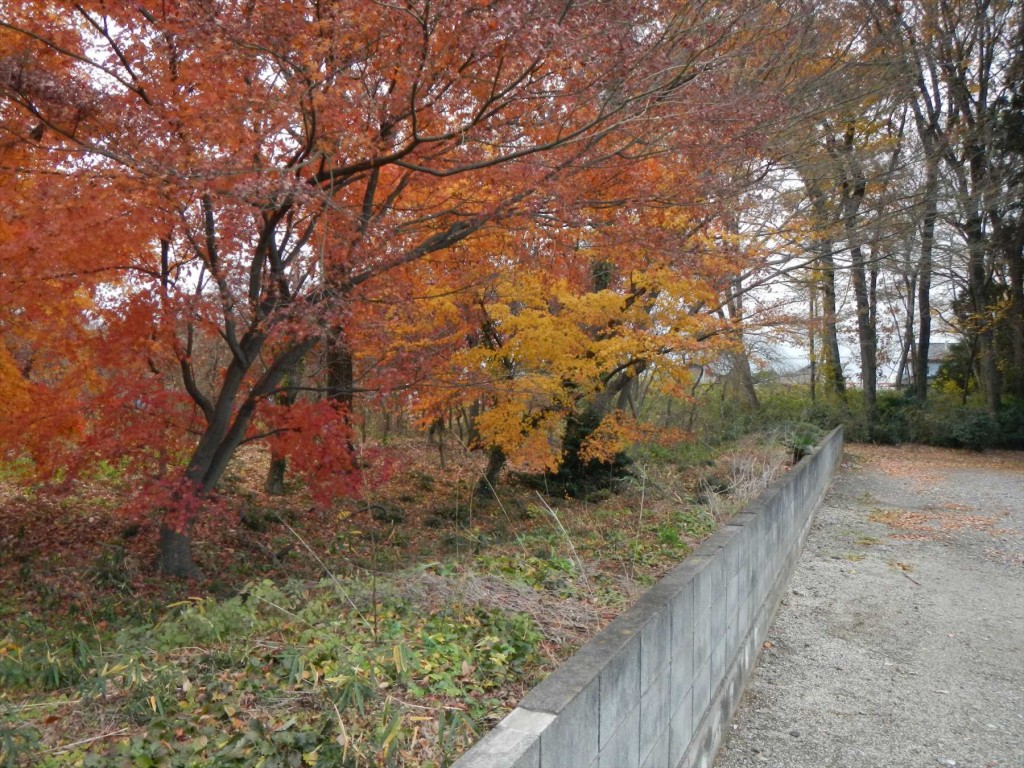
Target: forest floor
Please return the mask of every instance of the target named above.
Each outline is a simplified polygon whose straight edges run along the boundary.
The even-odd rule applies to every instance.
[[[490,501],[473,500],[472,490],[485,464],[480,454],[448,450],[444,457],[421,436],[409,435],[386,446],[390,462],[372,468],[362,497],[318,508],[297,488],[284,497],[263,493],[268,458],[255,450],[242,456],[225,480],[215,509],[195,524],[195,555],[207,578],[191,584],[160,579],[154,572],[157,518],[126,519],[122,510],[138,483],[109,466],[57,495],[19,485],[15,466],[0,483],[0,766],[145,766],[445,765],[516,703],[524,691],[622,610],[788,464],[784,445],[749,440],[722,452],[685,444],[639,452],[631,478],[581,500],[552,496],[537,480],[511,475]]]
[[[809,533],[807,544],[718,759],[715,768],[849,768],[1019,768],[1024,765],[1024,453],[1004,451],[979,453],[915,446],[894,447],[847,445],[842,466]]]

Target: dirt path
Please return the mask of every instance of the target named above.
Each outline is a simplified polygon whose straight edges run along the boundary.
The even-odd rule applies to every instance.
[[[917,447],[886,448],[852,445],[809,535],[809,540],[746,693],[714,768],[765,766],[780,768],[1024,768],[1024,453],[973,454]]]

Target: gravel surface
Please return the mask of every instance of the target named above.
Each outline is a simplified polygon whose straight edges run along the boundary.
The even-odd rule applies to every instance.
[[[917,447],[896,448],[848,445],[842,466],[818,515],[780,611],[714,768],[769,766],[776,768],[1024,768],[1024,453],[1000,452],[978,454]]]

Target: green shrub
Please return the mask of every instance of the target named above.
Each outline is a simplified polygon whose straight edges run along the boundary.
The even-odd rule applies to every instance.
[[[1013,400],[1006,404],[997,416],[997,423],[999,431],[999,442],[998,447],[1014,450],[1024,450],[1024,401]]]

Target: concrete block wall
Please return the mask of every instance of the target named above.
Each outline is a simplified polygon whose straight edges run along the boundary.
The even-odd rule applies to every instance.
[[[688,559],[649,589],[631,609],[619,617],[529,693],[516,709],[455,763],[453,768],[709,768],[754,664],[801,551],[807,531],[841,457],[843,440],[841,427],[828,435],[819,447],[699,547]]]

